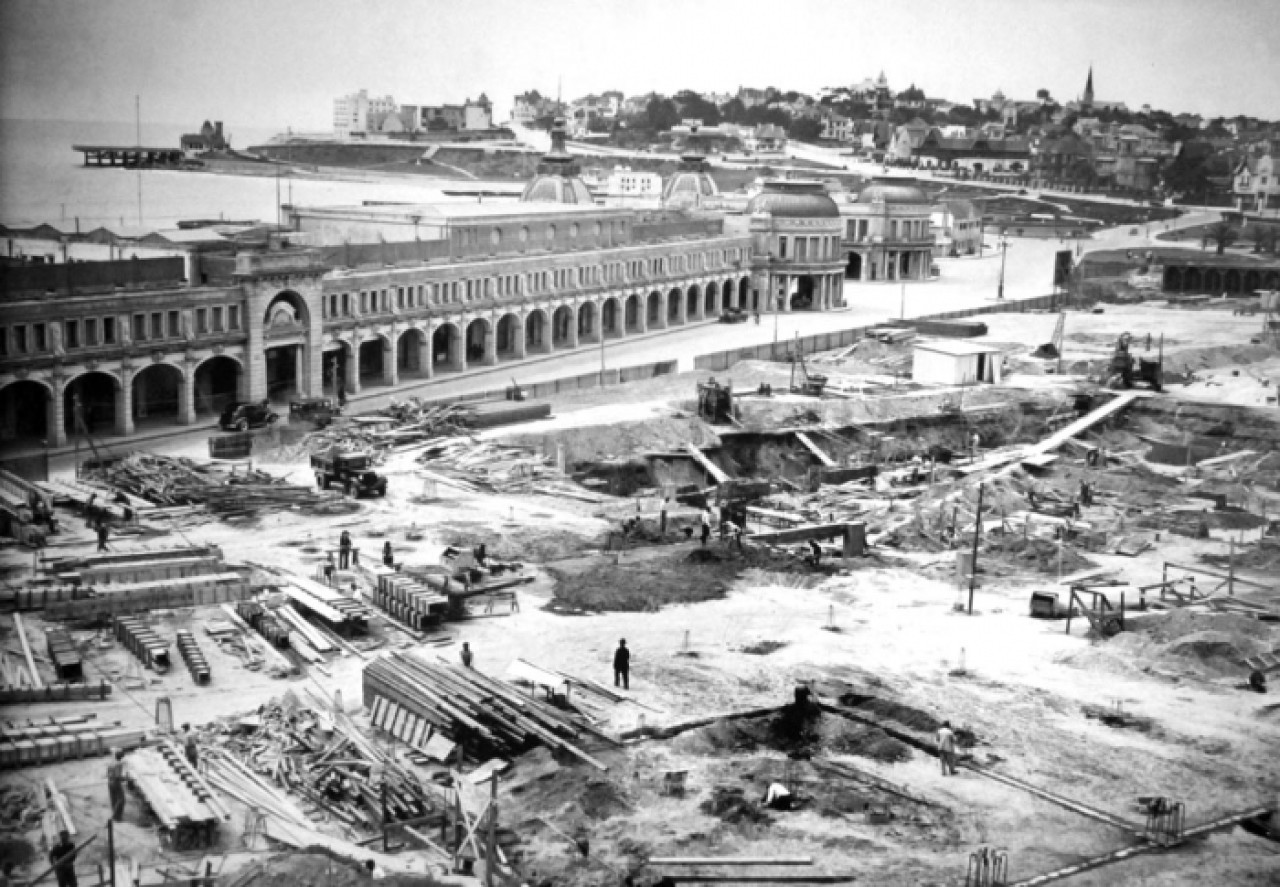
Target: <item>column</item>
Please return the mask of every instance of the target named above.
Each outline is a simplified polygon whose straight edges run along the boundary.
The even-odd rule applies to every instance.
[[[433,377],[432,330],[429,324],[421,330],[422,334],[419,339],[419,368],[428,380]]]
[[[483,365],[488,366],[492,366],[497,364],[497,343],[496,324],[491,317],[486,326],[484,342],[484,350]]]
[[[579,343],[578,326],[578,317],[577,306],[570,305],[570,314],[569,321],[567,325],[567,347],[570,349],[576,349]]]
[[[679,291],[677,318],[678,325],[684,325],[688,323],[688,289],[682,287]]]
[[[61,379],[55,377],[50,380],[50,402],[46,410],[47,422],[46,439],[50,447],[60,447],[65,445],[67,441],[65,426],[65,400],[64,396],[65,384]]]
[[[527,353],[526,331],[525,320],[524,316],[516,315],[516,320],[512,343],[512,347],[514,358],[518,360],[522,360],[526,357]]]
[[[637,294],[637,299],[638,311],[637,315],[638,325],[638,334],[642,334],[647,333],[648,329],[647,300],[647,293]],[[624,304],[623,326],[625,330],[625,302]]]
[[[351,341],[347,343],[346,358],[345,380],[348,394],[359,394],[361,390],[359,368],[359,349],[360,343],[358,338],[354,337]]]
[[[179,393],[178,424],[183,425],[189,425],[193,423],[195,414],[194,403],[194,362],[189,362],[185,364]]]
[[[382,342],[383,356],[383,367],[382,377],[384,384],[391,386],[398,386],[398,350],[389,338],[384,337]]]
[[[132,412],[132,371],[122,367],[120,374],[120,383],[115,396],[115,434],[123,436],[131,435],[134,431]]]

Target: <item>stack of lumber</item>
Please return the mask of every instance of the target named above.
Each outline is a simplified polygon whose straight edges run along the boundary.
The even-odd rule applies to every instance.
[[[134,453],[117,463],[95,469],[98,478],[113,489],[131,493],[157,505],[203,505],[223,519],[258,516],[264,510],[295,509],[314,514],[339,514],[356,510],[359,506],[341,495],[288,483],[268,473],[251,470],[230,470],[226,466],[148,453]]]
[[[325,584],[291,574],[283,574],[287,582],[280,588],[301,614],[344,637],[367,633],[369,620],[373,615],[371,610],[362,602],[342,594]]]
[[[46,505],[52,507],[53,503],[52,496],[34,482],[28,480],[9,470],[0,468],[0,498],[16,504],[30,504],[32,496],[37,496],[44,500]]]
[[[205,606],[240,600],[254,593],[252,585],[244,575],[238,572],[227,572],[190,576],[182,578],[96,587],[90,591],[87,597],[48,601],[44,607],[47,618],[55,619],[87,619],[159,609],[171,609],[183,607]]]
[[[29,720],[24,723],[8,722],[0,729],[0,766],[7,767],[36,766],[70,758],[81,758],[108,754],[112,748],[131,749],[140,745],[147,739],[143,729],[127,729],[120,726],[120,722],[104,723],[97,721],[95,713],[87,713],[68,717],[49,718],[39,721]]]
[[[244,600],[237,603],[235,607],[235,614],[276,648],[285,649],[289,647],[289,630],[263,602]]]
[[[208,684],[211,679],[211,671],[204,655],[190,630],[180,628],[176,633],[176,641],[179,652],[193,679],[198,684]]]
[[[169,643],[162,639],[141,617],[117,617],[114,626],[114,634],[117,640],[131,652],[145,665],[160,673],[168,672],[171,664],[169,656]]]
[[[372,661],[363,671],[364,705],[370,710],[372,723],[420,749],[438,731],[463,746],[474,758],[509,757],[539,744],[564,751],[604,771],[607,767],[574,743],[585,734],[600,735],[564,711],[521,694],[517,689],[469,668],[425,661],[412,655],[398,653]]]
[[[135,582],[192,575],[201,572],[222,572],[224,560],[221,547],[209,544],[155,546],[135,545],[127,547],[114,546],[110,551],[70,555],[43,555],[40,559],[40,572],[43,580],[61,584],[95,585],[116,582]]]
[[[81,684],[82,676],[77,674],[74,680],[46,683],[36,663],[37,657],[45,658],[36,653],[31,639],[27,635],[25,624],[20,614],[14,613],[12,617],[16,636],[21,648],[22,665],[11,665],[8,660],[9,651],[0,651],[0,679],[4,680],[0,692],[0,703],[43,702],[66,701],[91,698],[103,698],[110,693],[110,686],[104,682],[98,685]],[[79,654],[64,631],[47,644],[51,652],[57,648],[63,665],[73,672],[78,671],[78,663],[66,659]],[[59,661],[55,658],[54,665],[58,668]]]
[[[302,453],[314,454],[327,452],[335,447],[345,451],[364,451],[377,456],[386,451],[415,446],[436,438],[466,434],[474,412],[471,407],[460,405],[424,406],[414,397],[406,403],[396,403],[372,414],[353,417],[307,435],[298,445]]]
[[[562,495],[594,502],[604,501],[602,497],[591,493],[569,481],[555,467],[550,458],[528,448],[458,438],[446,441],[433,441],[417,459],[426,467],[418,471],[421,476],[453,488],[468,492],[539,493],[556,496]]]
[[[304,807],[324,814],[349,826],[368,829],[382,824],[383,778],[386,782],[386,805],[389,819],[396,821],[418,820],[438,809],[435,797],[416,777],[366,739],[344,714],[330,711],[326,704],[306,708],[290,693],[282,700],[269,702],[253,718],[253,730],[245,730],[242,722],[232,721],[205,733],[209,779],[228,794],[290,825],[312,826]]]
[[[193,828],[209,829],[230,818],[230,811],[202,776],[189,763],[181,751],[171,741],[132,752],[126,759],[126,775],[165,830],[176,831]]]
[[[406,624],[416,630],[422,630],[439,625],[448,613],[449,597],[438,589],[390,569],[381,568],[376,576],[377,582],[373,594],[374,603],[397,620]]]
[[[83,681],[83,666],[81,654],[66,629],[57,628],[46,631],[46,645],[49,658],[59,679],[71,682]]]

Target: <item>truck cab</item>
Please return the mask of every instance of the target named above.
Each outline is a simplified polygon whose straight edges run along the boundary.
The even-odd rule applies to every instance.
[[[333,482],[339,483],[347,495],[357,498],[364,496],[385,496],[388,482],[386,477],[372,470],[372,456],[362,453],[346,453],[331,451],[325,454],[317,454],[310,457],[318,488],[328,489]]]

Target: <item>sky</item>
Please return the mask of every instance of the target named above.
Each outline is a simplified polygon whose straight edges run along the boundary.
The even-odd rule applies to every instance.
[[[968,103],[1001,89],[1010,98],[1031,99],[1041,87],[1061,101],[1077,98],[1092,64],[1097,98],[1178,112],[1280,119],[1280,0],[791,0],[767,3],[747,0],[336,0],[0,0],[0,117],[132,121],[138,95],[144,120],[173,123],[224,120],[229,128],[331,130],[333,98],[362,88],[410,104],[457,103],[486,92],[500,121],[509,114],[514,94],[532,88],[567,99],[604,90],[731,92],[742,86],[773,86],[813,93],[825,86],[849,85],[884,71],[895,91],[916,83],[930,96]]]

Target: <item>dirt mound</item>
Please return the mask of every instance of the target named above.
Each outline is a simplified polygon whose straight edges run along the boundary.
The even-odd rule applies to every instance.
[[[630,811],[631,807],[622,796],[614,784],[604,780],[596,780],[588,783],[579,798],[581,810],[590,818],[596,820],[604,820]]]
[[[640,554],[627,553],[632,559],[616,564],[596,558],[565,561],[546,567],[547,571],[556,581],[554,596],[547,609],[562,611],[609,611],[638,612],[653,611],[670,604],[699,602],[723,597],[738,571],[741,562],[713,559],[695,561],[684,555],[682,550],[656,552],[647,550]]]
[[[764,656],[769,655],[787,646],[786,642],[775,641],[771,640],[765,640],[743,647],[742,650],[743,654]]]
[[[711,796],[700,804],[699,809],[703,812],[729,823],[736,824],[748,823],[761,825],[773,823],[773,819],[759,804],[747,798],[743,789],[738,787],[715,786]]]
[[[558,446],[563,447],[567,464],[585,470],[598,461],[646,451],[674,451],[689,442],[701,447],[720,446],[719,438],[710,426],[694,416],[671,415],[654,417],[638,422],[614,422],[607,424],[584,426],[538,434],[519,434],[504,438],[504,443],[531,447],[545,453],[554,455]]]
[[[988,565],[993,559],[1020,571],[1029,569],[1039,573],[1056,574],[1059,567],[1059,556],[1061,556],[1061,565],[1063,573],[1072,573],[1092,568],[1097,565],[1070,546],[1061,546],[1049,540],[1030,538],[1026,539],[1016,535],[989,536],[979,562],[981,567],[984,557]]]
[[[269,883],[274,887],[310,887],[322,883],[328,887],[365,887],[372,883],[370,873],[362,866],[332,858],[320,852],[279,854],[264,861],[267,877],[258,879],[263,883]],[[443,883],[425,875],[419,876],[396,874],[387,876],[376,883],[390,887],[434,887]]]
[[[1245,654],[1238,642],[1238,638],[1226,632],[1212,631],[1203,631],[1188,634],[1165,646],[1161,657],[1174,657],[1180,659],[1193,661],[1198,667],[1209,673],[1226,674],[1239,674],[1243,667],[1241,660]]]
[[[749,752],[766,749],[804,756],[814,756],[825,753],[856,755],[890,763],[909,760],[913,752],[908,746],[875,727],[854,722],[840,716],[823,712],[815,706],[789,704],[770,715],[746,719],[717,721],[679,743],[683,749],[695,753],[709,754]]]

